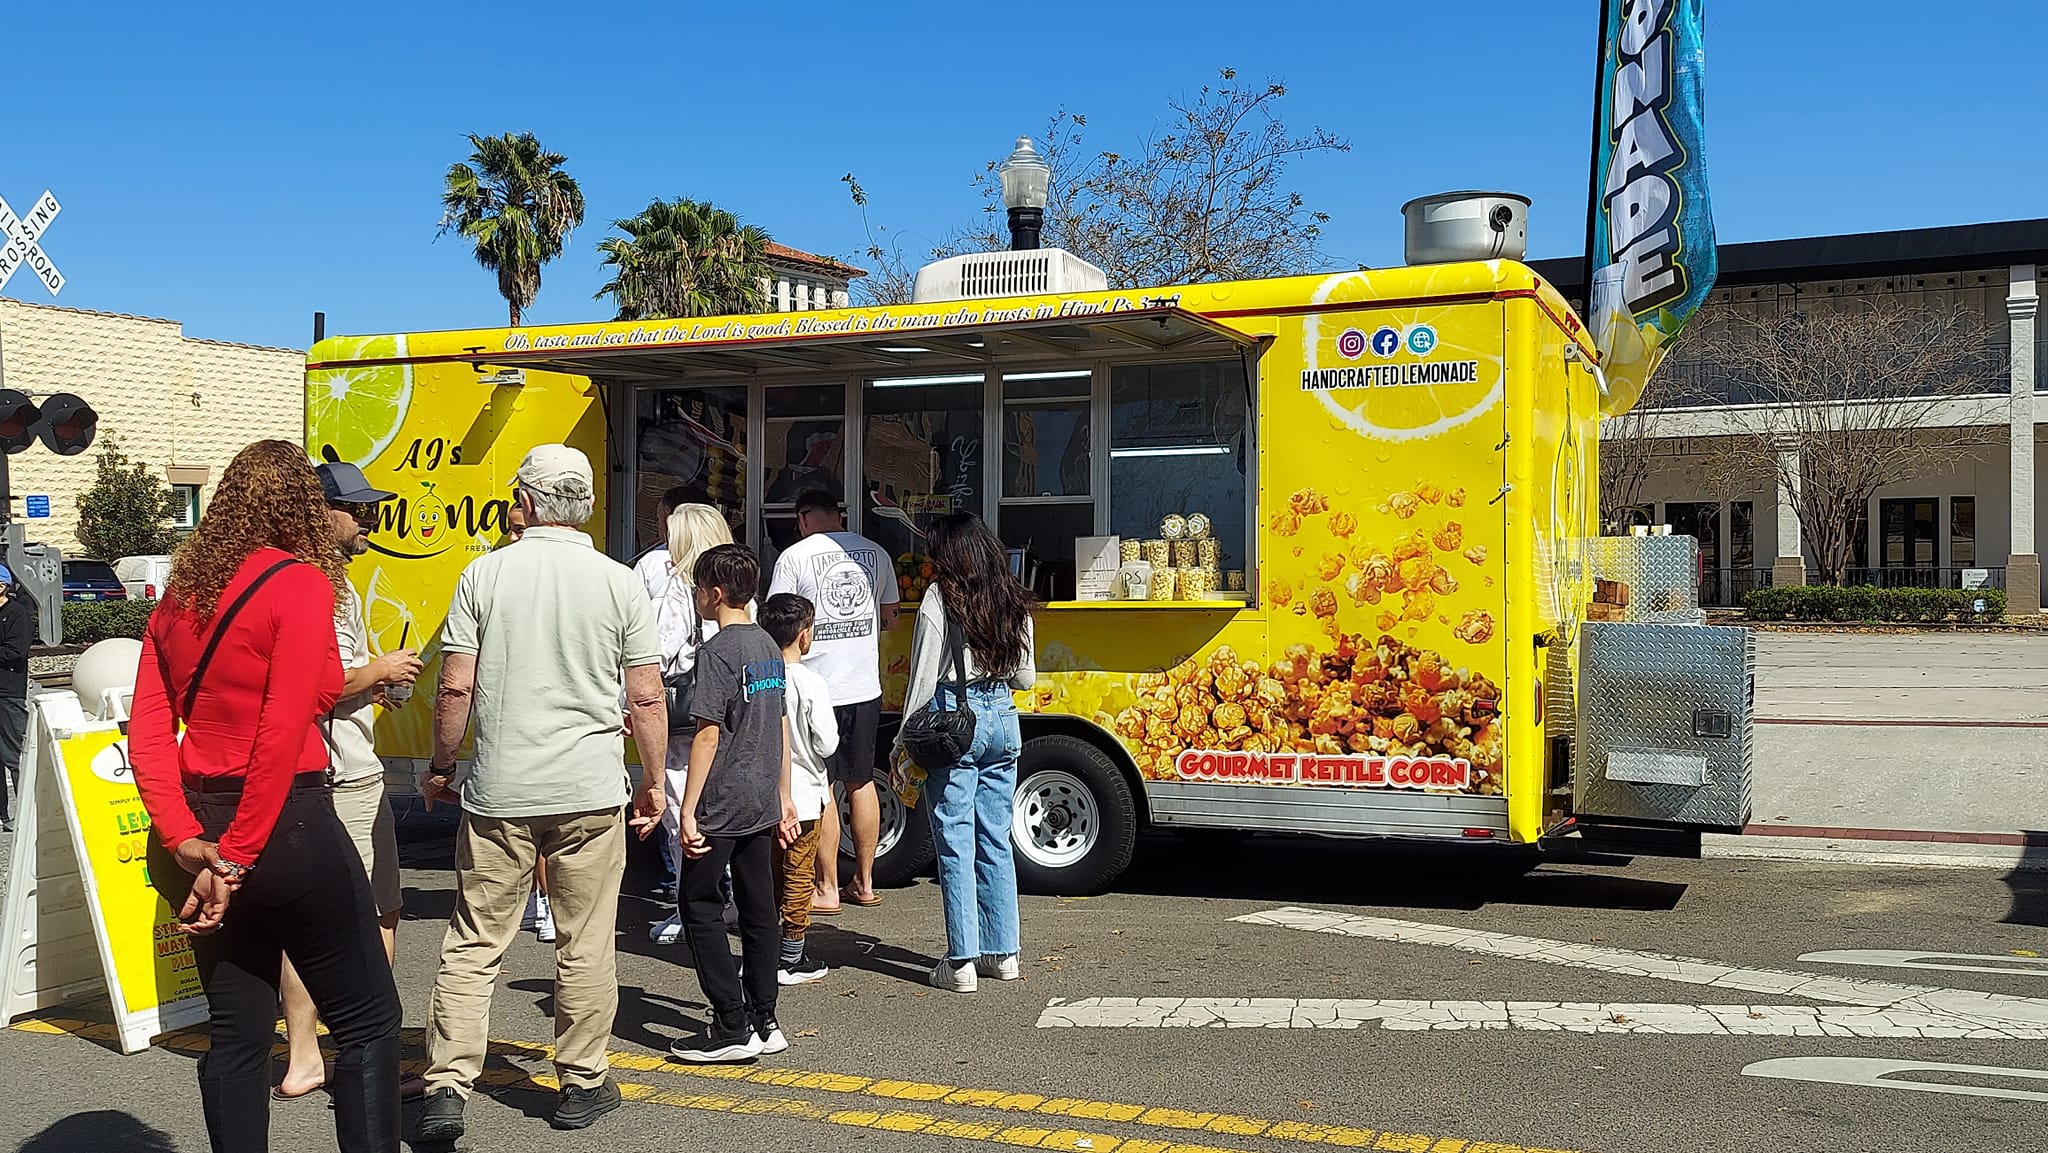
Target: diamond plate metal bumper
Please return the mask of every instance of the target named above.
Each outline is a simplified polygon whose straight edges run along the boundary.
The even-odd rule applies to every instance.
[[[1717,829],[1739,829],[1750,817],[1753,722],[1754,638],[1748,629],[1674,624],[1588,622],[1581,631],[1573,793],[1576,815],[1666,822]]]

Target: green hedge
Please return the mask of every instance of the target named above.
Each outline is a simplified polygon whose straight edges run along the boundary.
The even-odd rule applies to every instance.
[[[147,600],[80,602],[67,601],[62,604],[64,631],[63,642],[67,645],[88,645],[110,638],[140,639],[156,602]]]
[[[1780,586],[1757,589],[1744,598],[1745,615],[1750,619],[1772,621],[1903,622],[1979,622],[2000,619],[2006,611],[2006,593],[2002,590],[1979,590],[1814,586]],[[1980,613],[1975,606],[1980,599],[1985,607]]]

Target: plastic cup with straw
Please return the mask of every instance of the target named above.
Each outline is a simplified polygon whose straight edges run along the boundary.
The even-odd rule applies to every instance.
[[[396,682],[385,686],[385,698],[393,704],[402,704],[409,700],[413,694],[413,682]],[[405,621],[402,625],[399,649],[403,650],[409,637],[410,621]]]

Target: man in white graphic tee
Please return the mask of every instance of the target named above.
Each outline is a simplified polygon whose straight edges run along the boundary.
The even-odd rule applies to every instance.
[[[769,594],[796,593],[814,605],[813,646],[803,663],[828,683],[839,732],[839,746],[829,763],[830,779],[844,788],[850,811],[856,870],[843,899],[863,907],[881,903],[873,885],[873,865],[881,820],[874,768],[881,693],[879,635],[896,624],[899,599],[893,566],[881,545],[846,530],[844,510],[837,497],[820,489],[800,494],[795,506],[801,539],[777,557]],[[838,873],[839,816],[836,805],[827,804],[820,823],[817,886],[813,910],[828,915],[839,912],[842,897]]]

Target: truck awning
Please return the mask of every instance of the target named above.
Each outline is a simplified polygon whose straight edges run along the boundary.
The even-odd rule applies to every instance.
[[[722,324],[762,327],[786,325],[793,331],[760,335],[716,336],[611,347],[482,351],[450,358],[482,365],[544,369],[618,381],[715,381],[803,371],[922,371],[1021,359],[1082,359],[1137,352],[1184,357],[1214,356],[1252,345],[1257,338],[1178,307],[1156,307],[1088,315],[890,328],[881,332],[836,330],[858,319],[886,319],[887,309],[781,314],[759,317],[640,322],[645,326],[675,326],[687,332],[716,329]],[[806,322],[825,331],[794,331]]]

